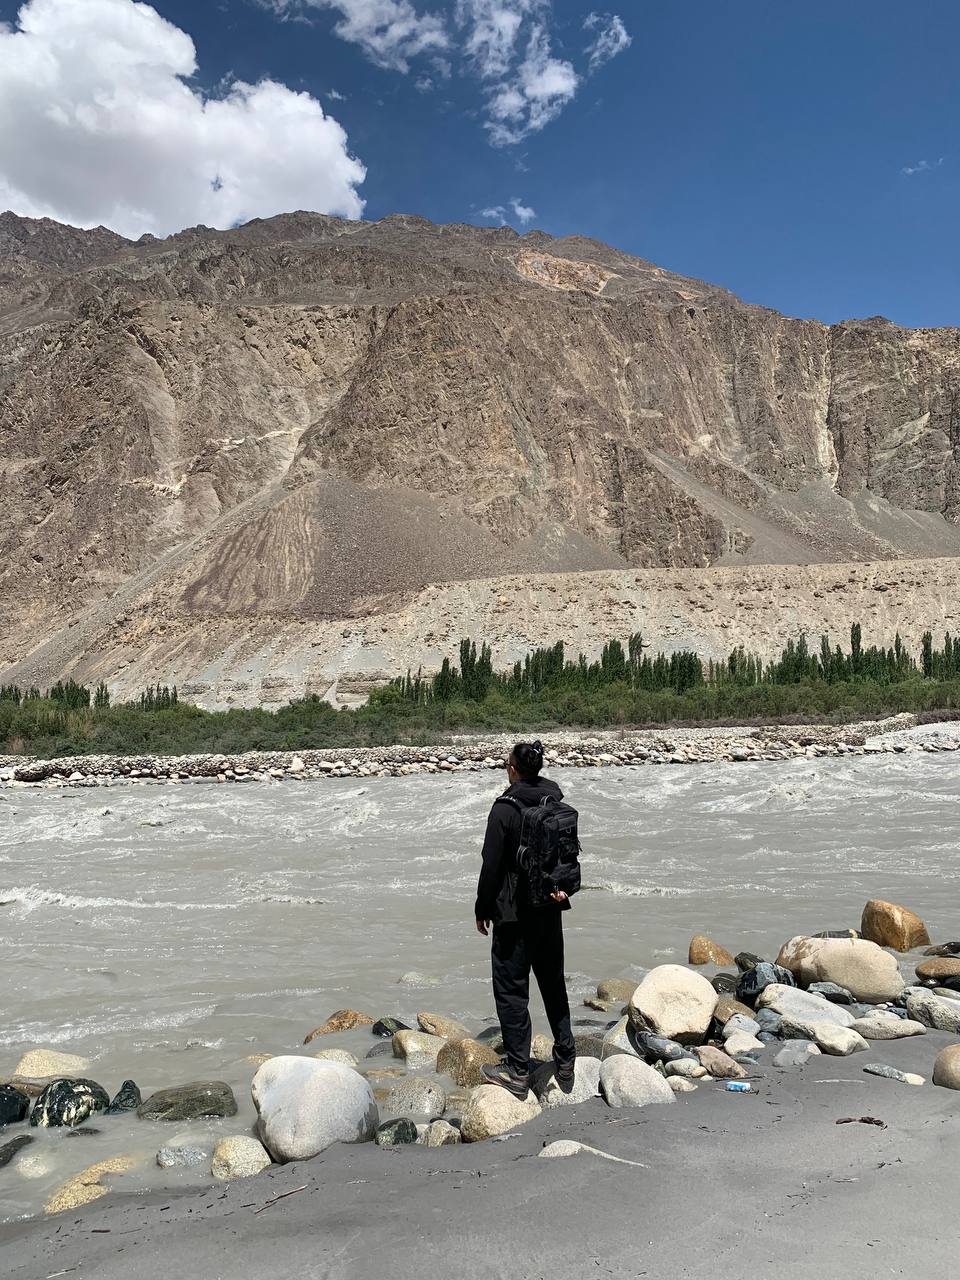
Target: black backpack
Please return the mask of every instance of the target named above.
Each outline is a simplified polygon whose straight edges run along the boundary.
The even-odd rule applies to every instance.
[[[524,805],[515,797],[506,795],[499,798],[516,806],[522,814],[520,840],[517,856],[518,869],[525,879],[530,904],[534,906],[548,905],[552,892],[563,891],[570,897],[581,888],[581,871],[579,862],[578,813],[572,806],[547,794],[538,804]]]

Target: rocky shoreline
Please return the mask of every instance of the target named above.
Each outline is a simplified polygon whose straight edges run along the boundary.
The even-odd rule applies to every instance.
[[[960,940],[932,944],[925,923],[907,908],[877,899],[866,903],[858,928],[789,938],[774,961],[745,952],[734,954],[701,933],[690,940],[687,965],[659,964],[640,978],[602,978],[584,1005],[597,1015],[577,1038],[577,1065],[572,1086],[560,1087],[553,1070],[551,1041],[542,1035],[533,1037],[530,1090],[522,1100],[481,1080],[481,1066],[497,1061],[502,1048],[498,1027],[471,1028],[454,1016],[421,1009],[409,1023],[354,1009],[339,1009],[305,1035],[301,1052],[250,1056],[250,1090],[257,1117],[254,1131],[220,1131],[212,1150],[205,1133],[163,1141],[165,1125],[237,1118],[239,1107],[232,1086],[221,1080],[192,1081],[162,1088],[144,1098],[134,1080],[125,1080],[114,1095],[90,1075],[91,1062],[41,1047],[27,1052],[0,1085],[0,1167],[32,1178],[30,1147],[41,1132],[59,1130],[95,1141],[108,1126],[131,1122],[142,1136],[129,1142],[143,1151],[143,1122],[158,1126],[154,1163],[162,1170],[196,1169],[217,1184],[247,1178],[279,1165],[312,1159],[338,1145],[369,1142],[381,1148],[440,1147],[508,1138],[538,1117],[562,1107],[595,1106],[614,1111],[673,1103],[707,1085],[724,1092],[754,1092],[779,1075],[798,1072],[825,1055],[842,1059],[864,1054],[862,1074],[892,1084],[960,1091]],[[49,1215],[76,1208],[118,1190],[137,1191],[134,1179],[143,1154],[115,1151],[74,1173],[46,1196],[43,1207]],[[894,1063],[898,1041],[930,1039],[924,1071],[903,1071]],[[550,1157],[603,1153],[561,1134],[538,1154]]]
[[[454,738],[444,745],[375,747],[171,756],[80,756],[42,760],[0,755],[0,786],[108,786],[116,783],[271,782],[441,774],[499,769],[515,739],[527,735]],[[960,749],[960,724],[950,737],[932,733],[918,740],[876,742],[869,740],[915,726],[916,717],[906,714],[879,721],[842,725],[767,726],[753,729],[698,729],[579,732],[566,730],[544,733],[547,766],[573,768],[691,764],[767,762],[847,756],[950,752]]]

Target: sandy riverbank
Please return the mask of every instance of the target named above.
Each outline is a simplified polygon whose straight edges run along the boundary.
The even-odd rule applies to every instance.
[[[720,1082],[677,1099],[677,1105],[614,1112],[599,1100],[542,1114],[507,1141],[432,1149],[414,1146],[385,1151],[370,1144],[333,1148],[310,1162],[277,1167],[252,1180],[198,1192],[109,1199],[61,1218],[0,1229],[6,1275],[12,1280],[42,1280],[55,1275],[87,1280],[167,1280],[172,1275],[285,1280],[309,1275],[351,1280],[387,1273],[395,1280],[421,1280],[428,1275],[582,1280],[586,1276],[674,1276],[689,1280],[777,1273],[801,1280],[840,1275],[849,1280],[946,1275],[954,1264],[956,1229],[952,1218],[953,1154],[960,1139],[960,1094],[927,1084],[919,1089],[863,1074],[863,1055],[815,1058],[794,1073],[762,1067],[751,1094],[727,1094]],[[882,1045],[882,1060],[928,1077],[935,1052],[951,1038],[935,1032]],[[559,1137],[577,1139],[647,1168],[606,1162],[588,1154],[554,1161],[535,1158],[546,1142]],[[886,1128],[837,1119],[876,1116]]]

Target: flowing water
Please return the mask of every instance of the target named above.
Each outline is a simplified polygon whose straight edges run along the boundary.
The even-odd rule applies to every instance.
[[[479,1027],[493,1020],[486,943],[473,928],[473,897],[485,814],[503,781],[493,773],[276,784],[121,785],[96,789],[0,789],[0,896],[5,980],[0,1042],[0,1075],[12,1071],[22,1052],[40,1045],[92,1059],[89,1073],[112,1091],[128,1076],[147,1091],[188,1080],[222,1077],[235,1087],[242,1110],[222,1131],[243,1132],[251,1121],[248,1054],[296,1052],[307,1032],[341,1006],[413,1020],[419,1008],[448,1013]],[[554,775],[581,812],[585,887],[567,918],[567,967],[576,1003],[604,976],[633,975],[652,964],[685,960],[689,936],[702,930],[731,948],[770,954],[795,933],[855,925],[868,896],[905,902],[925,917],[936,940],[960,934],[956,895],[960,884],[960,778],[956,754],[796,760],[790,762],[555,771]],[[43,1194],[68,1174],[121,1149],[151,1156],[161,1142],[184,1136],[188,1129],[126,1120],[97,1121],[95,1137],[40,1132],[34,1145],[0,1174],[0,1218],[35,1212]],[[364,1054],[375,1042],[366,1030],[320,1041]]]

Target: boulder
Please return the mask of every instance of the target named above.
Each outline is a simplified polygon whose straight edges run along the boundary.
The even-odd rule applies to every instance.
[[[823,1022],[828,1021],[840,1026],[850,1027],[856,1019],[854,1014],[844,1007],[830,1002],[819,996],[798,989],[777,984],[772,984],[762,992],[757,1001],[758,1011],[768,1009],[782,1017],[793,1017]]]
[[[553,1042],[552,1038],[542,1033],[538,1033],[532,1037],[531,1048],[531,1058],[538,1061],[548,1061],[552,1060],[553,1050]]]
[[[317,1051],[312,1055],[315,1059],[337,1062],[348,1067],[358,1068],[358,1060],[353,1054],[346,1050],[339,1048],[328,1048]]]
[[[815,982],[830,981],[850,991],[856,1000],[877,1003],[895,999],[903,989],[904,984],[896,958],[873,942],[862,939],[821,939],[799,936],[788,941],[781,950],[778,962],[793,973],[800,985],[806,987]]]
[[[371,1030],[373,1035],[383,1038],[390,1038],[399,1031],[404,1030],[410,1030],[409,1026],[398,1019],[391,1017],[385,1017],[373,1023]]]
[[[906,1008],[909,1018],[919,1022],[928,1027],[960,1036],[960,1001],[952,1000],[921,988],[907,994]]]
[[[831,982],[819,982],[810,984],[808,988],[809,993],[822,997],[830,1002],[845,1005],[851,1005],[855,1003],[853,995],[843,987]]]
[[[529,1091],[524,1099],[519,1099],[498,1085],[481,1085],[471,1092],[463,1117],[461,1129],[462,1139],[466,1142],[480,1141],[509,1131],[529,1121],[541,1112],[541,1106],[535,1095]]]
[[[20,1134],[0,1146],[0,1170],[10,1164],[18,1152],[36,1140],[32,1134]]]
[[[30,1105],[30,1098],[28,1094],[10,1085],[2,1085],[0,1089],[0,1128],[9,1124],[20,1122],[26,1118]]]
[[[905,1072],[886,1064],[870,1063],[863,1066],[863,1072],[915,1086],[922,1086],[925,1082],[925,1078],[918,1074]]]
[[[45,1213],[51,1214],[70,1209],[74,1209],[107,1194],[108,1188],[102,1184],[103,1176],[112,1173],[122,1173],[134,1167],[135,1161],[131,1156],[118,1155],[94,1164],[68,1180],[57,1189],[46,1202]]]
[[[919,963],[916,967],[916,976],[921,980],[942,980],[960,977],[960,957],[945,957],[943,958],[929,958]]]
[[[603,1001],[595,997],[586,997],[583,1002],[584,1007],[600,1012],[607,1013],[613,1010],[616,1006],[616,1002]]]
[[[31,1126],[50,1127],[74,1127],[81,1124],[94,1112],[105,1112],[110,1104],[109,1094],[95,1081],[83,1079],[55,1080],[45,1087],[35,1102],[30,1119]]]
[[[854,1052],[867,1050],[869,1046],[866,1040],[851,1028],[839,1026],[831,1022],[820,1022],[794,1017],[784,1016],[782,1024],[782,1032],[787,1037],[811,1040],[825,1053],[835,1056],[847,1056]]]
[[[718,995],[734,995],[737,990],[740,979],[737,974],[726,972],[721,972],[711,976],[710,983]]]
[[[136,1111],[140,1119],[170,1122],[178,1122],[207,1117],[229,1117],[237,1114],[237,1104],[232,1089],[224,1081],[197,1081],[160,1090],[148,1097]]]
[[[207,1152],[203,1148],[183,1145],[165,1145],[156,1152],[156,1164],[163,1169],[198,1166],[206,1163],[209,1157]]]
[[[882,947],[888,947],[899,952],[906,952],[930,943],[928,932],[922,918],[903,906],[876,899],[867,902],[863,911],[860,931],[862,938]]]
[[[923,953],[926,956],[960,956],[960,941],[953,941],[927,947]]]
[[[375,1141],[378,1146],[385,1147],[392,1147],[415,1144],[418,1140],[419,1135],[416,1123],[407,1117],[400,1117],[381,1124],[376,1130]]]
[[[695,1050],[700,1063],[713,1079],[742,1079],[748,1074],[744,1067],[723,1051],[713,1046],[705,1045]]]
[[[956,1090],[960,1089],[960,1045],[950,1045],[943,1048],[938,1054],[935,1061],[933,1075],[933,1083],[939,1086]]]
[[[764,1049],[764,1043],[748,1032],[738,1031],[725,1038],[724,1048],[728,1055],[736,1057],[753,1053]]]
[[[14,1071],[14,1075],[29,1078],[61,1078],[82,1076],[91,1064],[89,1059],[45,1049],[34,1049],[22,1056]]]
[[[363,1142],[373,1137],[380,1119],[370,1084],[356,1071],[339,1063],[281,1054],[259,1068],[252,1081],[251,1092],[258,1115],[258,1130],[261,1142],[277,1163],[311,1158],[336,1142]]]
[[[719,995],[704,977],[683,966],[669,964],[656,967],[648,973],[631,997],[628,1006],[628,1017],[636,1030],[650,1032],[684,1044],[697,1043],[704,1038],[711,1022]]]
[[[454,1145],[462,1143],[462,1137],[459,1129],[444,1119],[433,1121],[428,1127],[424,1143],[427,1147],[438,1147],[446,1145]]]
[[[668,1062],[691,1056],[693,1051],[674,1040],[644,1032],[635,1033],[638,1053],[649,1063]]]
[[[303,1043],[307,1044],[319,1036],[352,1030],[360,1026],[373,1025],[375,1020],[367,1014],[348,1009],[343,1009],[335,1012],[323,1023],[305,1036]]]
[[[107,1110],[107,1114],[119,1114],[137,1109],[142,1104],[142,1096],[140,1090],[134,1081],[128,1079],[123,1082],[119,1090],[111,1101]]]
[[[697,965],[713,964],[722,966],[734,963],[734,957],[729,951],[703,934],[697,934],[690,941],[688,951],[688,964]]]
[[[674,1076],[667,1079],[668,1086],[675,1095],[677,1094],[696,1091],[697,1085],[694,1080],[678,1076]]]
[[[454,1019],[439,1014],[427,1012],[419,1012],[417,1016],[418,1025],[423,1032],[445,1039],[470,1039],[470,1030],[460,1022]]]
[[[456,1084],[462,1087],[477,1087],[481,1082],[481,1066],[497,1063],[501,1057],[489,1045],[470,1038],[447,1041],[440,1050],[436,1059],[436,1071],[453,1079]]]
[[[736,995],[738,1000],[748,1005],[754,1004],[766,988],[772,985],[789,986],[795,985],[793,976],[788,969],[767,961],[762,961],[753,967],[746,970],[739,979],[736,988]]]
[[[365,1059],[370,1059],[382,1057],[389,1057],[393,1055],[394,1051],[391,1037],[390,1042],[384,1041],[375,1045],[364,1055]]]
[[[624,1054],[617,1054],[602,1062],[600,1072],[600,1088],[603,1096],[610,1107],[642,1107],[648,1105],[674,1102],[674,1094],[665,1078],[652,1067],[638,1059]]]
[[[749,1015],[738,1014],[727,1020],[722,1029],[723,1040],[727,1039],[736,1033],[745,1033],[753,1037],[762,1029],[761,1024]]]
[[[681,1077],[693,1080],[701,1079],[708,1075],[706,1068],[698,1061],[690,1058],[682,1058],[666,1064],[664,1069],[665,1075],[668,1080],[675,1077]]]
[[[753,1010],[747,1005],[730,996],[720,996],[714,1011],[714,1020],[723,1027],[730,1019],[738,1014],[752,1019]]]
[[[597,999],[613,1004],[619,1003],[624,1004],[628,1002],[639,984],[640,979],[606,978],[597,983]]]
[[[261,1142],[252,1136],[236,1135],[221,1139],[214,1149],[210,1172],[215,1179],[225,1181],[239,1179],[257,1175],[272,1164],[271,1157]]]
[[[391,1089],[385,1101],[384,1110],[391,1115],[424,1116],[432,1119],[442,1116],[446,1108],[447,1101],[445,1092],[441,1086],[426,1078],[413,1076],[406,1078]]]
[[[409,1030],[396,1033],[392,1039],[392,1050],[395,1057],[404,1059],[408,1068],[414,1071],[434,1067],[439,1053],[446,1042],[440,1037],[430,1035],[422,1032]]]
[[[856,1020],[850,1028],[868,1040],[891,1040],[925,1034],[927,1029],[922,1023],[908,1019],[903,1019],[895,1015],[876,1013]]]
[[[632,1027],[628,1016],[623,1016],[610,1028],[606,1031],[602,1039],[604,1048],[599,1057],[605,1058],[614,1052],[626,1053],[635,1056],[643,1056],[642,1052],[638,1045],[636,1034]]]
[[[61,1077],[28,1078],[19,1076],[0,1077],[0,1086],[8,1085],[27,1095],[31,1099],[37,1098],[45,1087]]]
[[[742,951],[734,956],[734,962],[741,974],[745,973],[763,963],[767,963],[764,958],[756,954],[745,951]]]
[[[578,1057],[575,1063],[573,1084],[565,1088],[558,1083],[553,1063],[546,1063],[535,1072],[531,1079],[531,1087],[545,1110],[567,1105],[577,1105],[600,1095],[600,1059],[592,1057]]]

